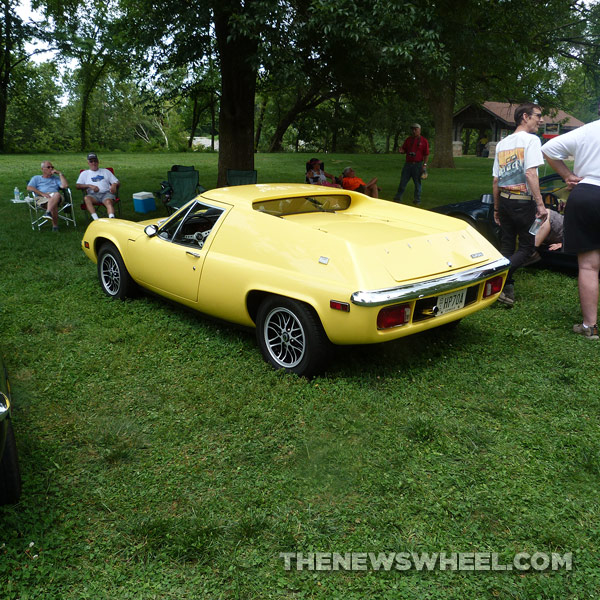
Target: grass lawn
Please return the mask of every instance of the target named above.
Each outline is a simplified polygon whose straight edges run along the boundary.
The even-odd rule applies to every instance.
[[[0,508],[0,598],[53,600],[248,599],[571,599],[596,598],[600,593],[598,554],[600,538],[600,459],[598,373],[600,345],[569,333],[580,315],[574,276],[532,268],[519,271],[516,288],[517,303],[511,311],[498,304],[466,319],[453,331],[432,331],[380,346],[339,348],[325,377],[308,380],[275,372],[261,358],[252,333],[210,320],[150,296],[119,303],[102,295],[94,267],[79,250],[86,217],[79,218],[78,229],[62,227],[60,233],[31,231],[26,206],[9,203],[15,184],[22,190],[45,156],[2,156],[0,176],[0,343],[11,377],[15,406],[13,417],[25,486],[19,505]],[[296,570],[285,570],[281,553],[295,553],[494,552],[501,564],[512,563],[515,553],[573,553],[573,569],[513,571],[397,570]],[[217,157],[211,154],[100,155],[100,166],[113,166],[122,182],[123,217],[144,219],[132,209],[131,193],[157,190],[171,164],[195,164],[206,188],[215,184]],[[422,194],[425,208],[491,192],[491,160],[461,157],[455,170],[431,170]],[[362,177],[378,176],[384,199],[394,195],[403,158],[381,154],[326,157],[326,171],[338,172],[351,163]],[[287,154],[256,156],[259,182],[301,181],[307,156]],[[85,161],[82,155],[48,156],[73,184]],[[161,208],[147,217],[163,216]]]

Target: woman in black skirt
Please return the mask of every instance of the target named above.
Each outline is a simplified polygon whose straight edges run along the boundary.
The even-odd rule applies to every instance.
[[[600,120],[598,120],[550,140],[542,147],[542,151],[551,167],[559,174],[572,190],[566,203],[564,226],[564,247],[566,252],[577,253],[579,270],[578,285],[583,321],[573,326],[573,331],[592,340],[599,340],[597,323],[599,287],[598,280],[600,268]],[[569,170],[563,161],[571,155],[575,158],[573,171]]]

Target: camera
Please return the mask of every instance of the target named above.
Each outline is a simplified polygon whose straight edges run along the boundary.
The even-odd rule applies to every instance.
[[[416,152],[410,152],[409,151],[408,156],[412,157],[416,156]]]

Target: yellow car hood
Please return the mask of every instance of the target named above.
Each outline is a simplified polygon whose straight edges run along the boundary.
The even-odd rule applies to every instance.
[[[423,220],[389,219],[381,219],[349,213],[333,213],[329,215],[319,214],[297,215],[292,218],[332,236],[344,239],[349,250],[354,253],[357,260],[366,258],[367,262],[374,261],[382,266],[396,282],[425,278],[473,266],[497,257],[497,252],[492,245],[467,224],[447,217],[443,217],[443,227],[430,224],[425,225]],[[448,223],[454,224],[456,228],[448,230]],[[429,218],[433,213],[427,213]]]

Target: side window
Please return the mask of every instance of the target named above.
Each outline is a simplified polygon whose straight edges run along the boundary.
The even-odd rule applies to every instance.
[[[198,248],[202,248],[212,229],[223,212],[222,209],[213,207],[199,202],[194,202],[189,210],[175,219],[168,222],[160,231],[158,235],[163,239],[172,241],[174,243]]]

